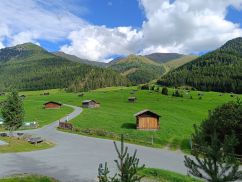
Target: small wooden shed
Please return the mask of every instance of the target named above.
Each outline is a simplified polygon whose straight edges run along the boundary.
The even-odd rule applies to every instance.
[[[134,103],[136,101],[136,97],[129,97],[128,100],[130,103]]]
[[[100,107],[100,103],[94,100],[86,100],[82,101],[82,107],[85,108],[93,108]]]
[[[160,115],[156,114],[156,113],[151,111],[147,109],[142,111],[141,111],[137,113],[134,115],[136,118],[136,129],[147,130],[156,130],[160,129],[160,126],[159,121]]]
[[[44,103],[44,108],[47,109],[54,109],[61,108],[62,104],[57,102],[50,101],[46,103]]]

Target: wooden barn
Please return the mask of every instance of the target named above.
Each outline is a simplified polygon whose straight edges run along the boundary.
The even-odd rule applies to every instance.
[[[134,103],[136,101],[136,97],[129,97],[128,100],[130,103]]]
[[[61,108],[62,104],[61,104],[57,102],[49,101],[51,102],[44,103],[44,108],[47,109],[54,109]]]
[[[146,109],[146,110],[141,111],[137,113],[134,115],[136,118],[136,128],[142,130],[156,130],[160,129],[160,126],[159,121],[160,115],[156,114],[156,113]]]
[[[86,100],[82,101],[82,107],[85,108],[95,108],[100,107],[100,103],[96,102],[98,101],[92,100]]]

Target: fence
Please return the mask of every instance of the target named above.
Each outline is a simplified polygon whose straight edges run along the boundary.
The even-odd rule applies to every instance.
[[[123,134],[124,138],[124,142],[125,141],[133,143],[137,143],[142,145],[159,146],[163,146],[167,144],[167,142],[160,139],[160,137],[156,136],[151,133],[149,134],[147,134],[147,136],[134,135],[128,134]],[[107,131],[103,129],[87,129],[71,128],[65,127],[64,125],[62,126],[61,127],[59,123],[59,128],[66,130],[72,131],[83,135],[94,136],[100,137],[109,138],[116,140],[120,140],[121,138],[121,133],[116,133]]]

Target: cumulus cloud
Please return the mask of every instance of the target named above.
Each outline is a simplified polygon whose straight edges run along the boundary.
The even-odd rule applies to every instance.
[[[242,30],[239,24],[236,24],[225,19],[228,7],[233,6],[238,9],[241,9],[242,5],[242,0],[222,0],[218,1],[212,0],[177,0],[172,3],[168,0],[140,0],[139,2],[146,16],[146,18],[140,30],[134,29],[130,27],[119,27],[111,29],[109,28],[89,25],[88,27],[83,27],[78,31],[74,31],[70,33],[69,38],[72,44],[63,46],[61,50],[68,53],[77,55],[77,56],[93,60],[101,61],[113,54],[121,54],[126,55],[131,53],[148,54],[154,52],[165,52],[194,53],[198,53],[202,51],[215,49],[228,40],[242,35]]]
[[[46,7],[46,4],[43,5],[43,1],[26,0],[22,1],[16,0],[12,0],[10,1],[0,1],[0,6],[1,10],[0,17],[0,37],[9,39],[9,44],[14,45],[30,41],[35,43],[38,39],[42,39],[50,41],[57,41],[65,38],[72,31],[87,23],[77,16],[74,15],[64,9],[51,8],[50,6]]]
[[[237,37],[242,35],[242,30],[238,24],[235,24],[226,20],[227,8],[229,6],[233,6],[237,8],[241,8],[242,2],[241,0],[223,0],[219,1],[207,0],[177,0],[173,3],[171,3],[167,0],[157,0],[155,1],[141,0],[147,19],[143,24],[142,30],[144,35],[144,47],[154,47],[154,51],[158,47],[170,50],[173,46],[174,50],[179,50],[183,53],[199,52],[205,50],[210,50],[216,48],[226,41],[232,38]]]
[[[105,61],[107,57],[114,55],[121,55],[119,54],[125,55],[137,52],[140,45],[138,44],[142,37],[142,33],[130,27],[107,28],[104,26],[98,26],[88,25],[90,26],[85,26],[78,31],[71,32],[68,38],[71,40],[71,45],[66,45],[61,48],[61,51],[71,54],[73,54],[86,59]]]

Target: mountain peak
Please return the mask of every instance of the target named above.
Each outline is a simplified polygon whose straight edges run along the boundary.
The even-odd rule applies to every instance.
[[[11,47],[0,49],[0,63],[3,63],[11,61],[24,61],[40,59],[51,57],[55,56],[53,55],[41,47],[35,44],[29,42],[27,43],[21,44]]]

